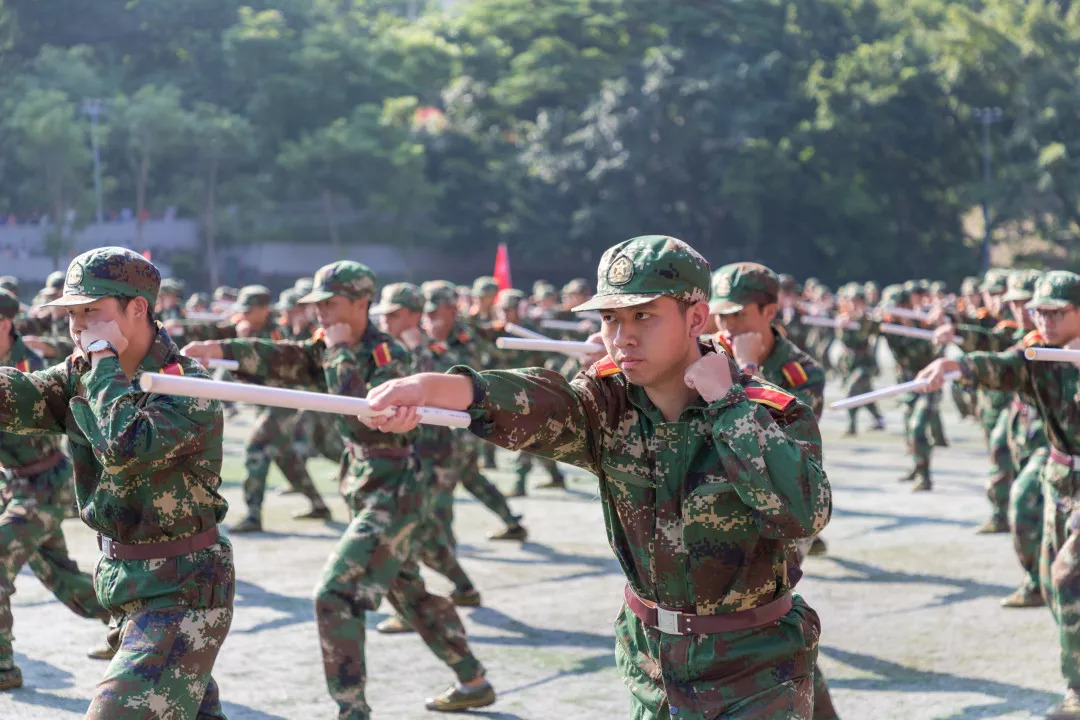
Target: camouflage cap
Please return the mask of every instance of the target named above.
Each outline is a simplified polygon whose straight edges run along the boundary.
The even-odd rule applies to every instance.
[[[554,285],[548,284],[542,284],[538,286],[535,284],[533,294],[535,299],[539,300],[551,298],[559,298],[560,294],[558,289]]]
[[[972,295],[978,292],[980,283],[978,278],[974,276],[966,276],[963,280],[960,286],[960,295]]]
[[[887,286],[882,290],[881,299],[882,306],[897,306],[909,303],[911,299],[909,291],[902,285],[897,284]]]
[[[326,265],[319,269],[315,275],[312,290],[300,299],[300,303],[315,303],[324,301],[339,295],[354,300],[374,297],[376,289],[376,277],[373,271],[365,265],[357,261],[343,260]]]
[[[778,275],[780,290],[787,292],[801,292],[801,288],[793,275],[787,273]]]
[[[526,296],[523,291],[511,288],[502,290],[496,298],[496,307],[503,309],[517,308],[521,302],[526,301]]]
[[[245,311],[260,307],[268,307],[272,301],[271,291],[266,287],[262,285],[249,285],[242,288],[237,296],[236,307],[238,310]]]
[[[590,294],[591,289],[587,280],[583,278],[575,278],[564,285],[562,289],[562,294]]]
[[[869,292],[879,290],[880,286],[874,281],[870,280],[865,282],[863,286],[865,291],[869,293]]]
[[[54,271],[48,275],[45,283],[45,287],[56,290],[63,291],[65,283],[65,273],[61,271]]]
[[[297,279],[293,287],[299,291],[300,291],[301,295],[311,292],[314,286],[314,280],[310,277],[302,277]]]
[[[32,306],[39,307],[45,306],[50,302],[60,296],[59,293],[53,289],[44,288],[36,294],[32,301]]]
[[[0,289],[0,317],[10,319],[14,319],[19,313],[21,309],[21,305],[17,297],[12,293],[4,289]]]
[[[471,288],[471,293],[473,297],[480,297],[488,294],[497,293],[499,289],[499,285],[495,278],[490,276],[482,276],[475,279]]]
[[[777,302],[780,285],[779,278],[771,269],[757,263],[742,262],[725,265],[712,274],[712,296],[709,310],[714,314],[724,315],[741,311],[748,304],[768,304]]]
[[[18,294],[19,286],[19,280],[14,276],[6,275],[1,277],[0,278],[0,288],[8,291],[16,295]]]
[[[601,258],[598,269],[597,293],[588,302],[571,309],[577,311],[623,308],[647,303],[665,295],[686,303],[707,302],[710,288],[710,268],[708,262],[694,249],[682,241],[669,236],[652,235],[633,238],[609,248]]]
[[[981,291],[993,294],[998,294],[1006,292],[1007,286],[1007,279],[1009,271],[998,269],[990,269],[985,274],[980,287]]]
[[[851,300],[866,300],[866,294],[865,287],[861,284],[855,282],[851,282],[843,286],[839,291],[839,295],[844,298]]]
[[[424,311],[424,294],[421,288],[411,283],[400,282],[388,285],[383,288],[379,302],[371,308],[371,313],[382,314],[387,314],[403,308],[417,312]]]
[[[533,282],[532,288],[532,292],[535,297],[540,290],[540,288],[547,286],[553,286],[550,282],[544,279],[539,279]]]
[[[53,306],[74,306],[88,304],[109,296],[132,297],[143,297],[152,308],[156,301],[161,282],[160,273],[152,263],[140,254],[128,249],[119,247],[105,247],[86,252],[73,259],[66,274],[63,295],[47,304]]]
[[[199,307],[208,307],[211,302],[211,297],[209,294],[202,292],[197,292],[190,296],[185,303],[185,307],[188,309],[195,309]]]
[[[185,287],[183,281],[172,278],[166,278],[161,281],[160,293],[168,293],[176,295],[182,295]]]
[[[452,283],[445,281],[428,281],[422,286],[425,302],[423,309],[424,312],[431,312],[437,310],[440,306],[447,305],[456,306],[458,295],[456,286]]]
[[[1014,302],[1027,301],[1032,299],[1037,282],[1042,277],[1042,273],[1035,270],[1028,269],[1013,271],[1007,279],[1007,288],[1005,293],[1002,297],[1003,302]]]
[[[279,295],[278,300],[274,307],[278,312],[287,312],[296,308],[299,304],[299,300],[302,296],[302,292],[295,287],[284,289]]]
[[[230,286],[220,286],[213,292],[213,299],[216,301],[235,300],[240,292],[237,289]]]
[[[1080,275],[1067,271],[1053,271],[1043,274],[1035,286],[1033,298],[1025,305],[1030,309],[1061,309],[1069,306],[1080,307]]]
[[[944,294],[947,290],[947,286],[945,282],[941,281],[933,281],[930,285],[930,291],[935,294]]]

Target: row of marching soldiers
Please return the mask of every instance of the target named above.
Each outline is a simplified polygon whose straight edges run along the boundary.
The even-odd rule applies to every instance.
[[[71,310],[115,297],[146,300],[143,316],[125,300],[116,307],[157,327],[141,369],[198,374],[202,368],[177,353],[176,337],[194,358],[236,360],[235,380],[357,395],[413,371],[539,366],[573,377],[620,384],[623,367],[603,354],[573,358],[503,353],[492,342],[511,325],[552,337],[601,340],[600,323],[573,315],[572,308],[608,311],[671,296],[687,307],[708,299],[708,321],[697,329],[730,357],[751,401],[791,427],[798,407],[821,416],[826,372],[837,369],[852,396],[868,391],[876,371],[876,338],[885,337],[903,379],[924,378],[926,393],[904,397],[906,433],[913,454],[915,489],[930,490],[930,448],[947,445],[937,410],[944,375],[959,371],[958,404],[987,427],[995,465],[989,493],[994,513],[981,532],[1012,531],[1027,581],[1004,604],[1024,607],[1047,600],[1061,628],[1065,700],[1049,717],[1080,717],[1080,603],[1072,503],[1080,477],[1080,419],[1077,370],[1072,363],[1031,363],[1021,351],[1038,346],[1074,347],[1080,340],[1080,277],[1070,273],[988,273],[977,291],[953,297],[928,282],[877,288],[847,285],[835,297],[819,282],[797,283],[755,263],[728,264],[709,277],[707,263],[684,243],[662,236],[645,236],[613,247],[600,263],[597,297],[590,301],[588,281],[575,280],[559,291],[545,282],[534,286],[531,298],[482,277],[466,289],[441,281],[388,285],[377,295],[374,273],[356,261],[333,263],[273,301],[266,287],[221,288],[211,297],[183,298],[183,288],[135,254],[112,247],[86,253],[42,292],[43,309],[21,307],[13,294],[0,294],[0,315],[11,325],[5,362],[19,372],[1,377],[0,426],[18,430],[45,423],[36,413],[56,414],[49,387],[25,383],[18,373],[43,367],[42,355],[67,362],[61,395],[79,409],[60,423],[82,448],[98,429],[86,426],[83,393],[94,389],[102,359],[127,357],[107,336],[87,343],[96,321]],[[453,605],[478,605],[481,596],[456,559],[451,496],[459,481],[504,522],[492,539],[524,540],[528,534],[503,495],[479,470],[495,461],[480,441],[426,426],[413,441],[366,431],[359,422],[262,409],[246,451],[245,518],[232,532],[258,532],[268,465],[276,461],[293,489],[312,501],[304,519],[323,520],[331,515],[303,466],[318,453],[341,463],[337,481],[354,517],[326,567],[315,598],[328,687],[344,718],[366,718],[363,614],[386,595],[399,613],[379,629],[392,632],[414,629],[458,677],[451,689],[427,703],[430,710],[459,710],[491,704],[495,692],[469,648]],[[175,686],[146,687],[137,660],[123,650],[136,622],[174,633],[185,618],[145,617],[138,597],[104,608],[66,554],[58,522],[70,505],[65,460],[56,441],[3,460],[9,515],[33,505],[34,522],[0,523],[20,552],[10,555],[0,601],[0,687],[22,684],[11,653],[10,580],[25,561],[74,610],[87,617],[122,617],[99,656],[116,655],[91,707],[90,717],[153,717],[129,712],[131,695],[185,707],[194,686],[204,690],[195,701],[200,717],[223,717],[210,670],[231,619],[231,597],[204,596],[196,626],[214,651],[181,672]],[[629,681],[642,717],[708,717],[733,706],[692,700],[717,679],[646,679],[631,673]],[[828,521],[828,488],[817,459],[801,468],[821,504],[793,537],[802,539],[787,559],[786,593],[762,607],[812,614],[802,600],[790,601],[802,555],[825,550],[815,533]],[[805,667],[794,698],[760,692],[761,701],[782,701],[787,717],[835,717],[824,679],[816,667],[816,629],[812,641],[786,669]],[[82,518],[96,530],[105,557],[120,561],[143,558],[122,511],[111,512],[106,523],[88,497],[78,497]],[[186,554],[203,553],[192,572],[232,578],[223,554],[228,543],[214,527],[180,541]],[[629,579],[627,602],[650,633],[676,632],[659,620],[659,598],[638,598],[643,586]],[[758,627],[762,613],[709,615],[703,607],[668,612],[688,623]],[[418,561],[447,576],[456,586],[450,598],[431,596],[419,578]],[[512,497],[524,495],[533,458],[520,451]],[[545,452],[546,487],[566,487],[554,452]],[[121,564],[111,580],[126,589],[143,569]],[[225,510],[215,484],[202,490],[219,523]],[[679,664],[659,650],[642,645],[637,660]],[[933,340],[889,330],[896,325],[931,333]],[[942,357],[948,343],[964,351],[959,360]],[[45,398],[25,408],[18,394]],[[884,427],[880,410],[869,404],[877,428]],[[76,493],[84,486],[76,453]],[[118,469],[97,465],[99,479]],[[32,503],[19,503],[19,493],[34,495]],[[627,522],[606,514],[607,524]],[[853,410],[849,433],[858,431]]]

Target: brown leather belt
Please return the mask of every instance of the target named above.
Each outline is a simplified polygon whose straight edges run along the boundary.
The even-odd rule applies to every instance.
[[[132,544],[122,544],[105,535],[98,534],[98,547],[107,558],[123,560],[142,560],[165,559],[181,556],[208,548],[218,542],[220,535],[217,526],[187,538],[163,542]]]
[[[4,467],[0,468],[0,476],[8,479],[19,478],[29,478],[46,472],[54,468],[62,462],[65,456],[62,452],[57,451],[56,453],[42,460],[30,464],[15,468]]]
[[[412,453],[412,449],[410,446],[400,447],[373,448],[359,443],[348,441],[345,444],[347,449],[356,457],[367,459],[407,459]]]
[[[1080,455],[1070,455],[1054,448],[1050,449],[1049,457],[1052,461],[1072,469],[1080,469]]]
[[[639,597],[631,587],[627,584],[624,594],[627,605],[636,616],[647,625],[669,634],[687,635],[692,634],[711,634],[744,630],[772,623],[787,614],[793,608],[793,597],[790,591],[778,598],[766,604],[752,609],[714,615],[699,615],[666,609]]]

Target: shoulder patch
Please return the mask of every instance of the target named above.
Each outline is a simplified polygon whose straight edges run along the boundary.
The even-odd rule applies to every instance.
[[[501,320],[497,320],[492,323],[492,328],[497,331],[502,332],[505,330],[506,323]]]
[[[22,372],[30,372],[30,363],[28,359],[24,359],[15,364],[15,368]]]
[[[181,376],[185,374],[182,366],[178,363],[173,363],[163,367],[161,371],[164,374]]]
[[[472,342],[472,336],[466,331],[463,330],[458,332],[457,337],[458,341],[462,343],[468,343]]]
[[[745,392],[750,400],[776,409],[782,412],[787,410],[796,400],[795,396],[777,389],[773,388],[757,386],[750,386],[745,388]]]
[[[384,342],[377,346],[373,351],[372,355],[377,367],[382,367],[390,363],[392,359],[392,353],[389,343]]]
[[[1044,338],[1038,330],[1034,330],[1025,335],[1022,340],[1022,344],[1025,348],[1037,345],[1044,344],[1045,342]]]
[[[788,383],[794,388],[800,387],[807,382],[809,378],[802,365],[796,361],[792,361],[782,366],[781,371]]]
[[[325,328],[320,327],[314,331],[311,337],[311,340],[316,342],[324,340],[325,336]]]
[[[447,351],[448,349],[447,345],[441,342],[436,341],[429,344],[429,349],[437,355],[441,355]]]
[[[1010,320],[1002,320],[995,325],[995,330],[1001,330],[1010,329],[1014,330],[1018,328],[1018,324],[1014,321]]]
[[[730,357],[734,357],[733,351],[730,345],[726,340],[721,333],[718,332],[713,335],[713,339],[718,346]]]
[[[988,309],[984,307],[981,307],[976,310],[975,317],[981,320],[987,318],[990,314]]]
[[[273,341],[278,341],[282,340],[282,334],[279,328],[274,327],[270,334],[270,339],[275,340]]]
[[[606,357],[594,363],[593,367],[599,377],[606,377],[621,373],[621,370],[615,362],[610,356],[606,356]]]

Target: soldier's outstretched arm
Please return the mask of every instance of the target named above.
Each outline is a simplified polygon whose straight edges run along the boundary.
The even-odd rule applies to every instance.
[[[68,406],[69,361],[36,372],[23,372],[13,367],[0,367],[0,429],[18,434],[46,434],[61,433],[65,431],[64,423]]]
[[[182,353],[200,361],[208,359],[231,359],[239,362],[238,375],[251,382],[269,382],[290,387],[313,387],[325,392],[326,384],[321,361],[321,352],[317,352],[317,348],[321,348],[321,341],[309,340],[300,342],[250,338],[218,341],[207,341],[190,343],[183,348]]]
[[[956,360],[941,357],[919,372],[918,379],[928,380],[923,392],[932,392],[940,389],[948,372],[960,371],[968,383],[983,389],[1032,394],[1031,377],[1024,357],[1022,347],[1015,347],[1002,352],[971,352]]]

